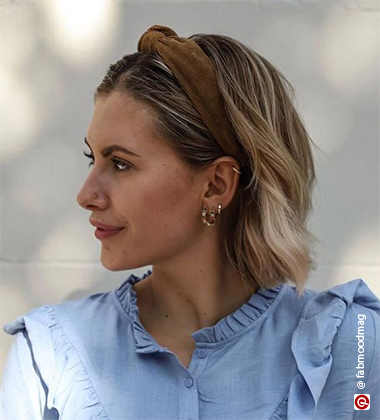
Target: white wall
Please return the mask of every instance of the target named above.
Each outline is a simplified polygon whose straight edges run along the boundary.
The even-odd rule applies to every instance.
[[[323,244],[319,251],[319,270],[309,278],[308,287],[320,290],[360,277],[364,279],[376,294],[380,296],[379,183],[379,3],[375,1],[157,1],[20,1],[1,1],[0,10],[1,48],[1,300],[0,326],[39,305],[56,302],[114,288],[129,276],[129,272],[108,272],[99,262],[100,242],[94,238],[92,226],[88,223],[89,214],[77,205],[75,198],[88,172],[83,140],[92,112],[92,94],[109,64],[125,54],[136,51],[137,42],[142,33],[153,24],[170,25],[181,37],[201,32],[226,34],[241,40],[273,62],[286,75],[297,91],[297,105],[313,139],[324,152],[315,154],[319,183],[315,192],[315,208],[310,227]],[[0,331],[1,341],[0,367],[3,365],[12,337]],[[132,271],[138,275],[146,269]]]

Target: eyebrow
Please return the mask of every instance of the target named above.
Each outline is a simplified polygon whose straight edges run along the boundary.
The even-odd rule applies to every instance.
[[[117,151],[119,151],[127,154],[132,155],[136,157],[141,157],[141,156],[126,148],[122,146],[118,145],[113,145],[105,147],[101,152],[101,155],[105,158],[109,156],[112,152]],[[85,136],[84,141],[91,150],[92,152],[92,149],[87,140],[87,136],[86,138]]]

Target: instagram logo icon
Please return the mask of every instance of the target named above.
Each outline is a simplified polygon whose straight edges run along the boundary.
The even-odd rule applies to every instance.
[[[370,408],[370,394],[355,394],[354,397],[354,406],[355,410],[369,410]]]

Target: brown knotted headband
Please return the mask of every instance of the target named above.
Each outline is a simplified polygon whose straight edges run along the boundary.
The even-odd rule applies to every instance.
[[[169,27],[158,25],[152,25],[140,38],[138,45],[138,52],[157,52],[170,69],[187,94],[215,139],[220,145],[226,154],[237,159],[240,165],[244,165],[244,155],[236,140],[224,107],[224,101],[219,89],[215,71],[211,61],[196,42],[190,39],[178,37],[176,33]]]

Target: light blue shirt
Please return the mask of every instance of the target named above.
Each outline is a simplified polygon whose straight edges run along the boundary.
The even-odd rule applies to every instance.
[[[133,285],[151,274],[150,270],[140,278],[133,274],[115,290],[55,305],[46,305],[34,309],[3,327],[7,333],[16,335],[7,359],[2,382],[0,408],[3,420],[154,420],[168,419],[177,420],[249,420],[317,420],[380,419],[379,330],[380,302],[362,279],[356,279],[321,292],[308,289],[302,297],[298,297],[294,287],[284,284],[268,290],[260,289],[246,303],[211,327],[203,328],[191,334],[196,346],[188,370],[174,354],[157,343],[141,324]],[[354,410],[354,394],[370,394],[370,410]],[[361,391],[357,384],[360,380],[366,385]],[[364,379],[355,375],[364,370]]]

